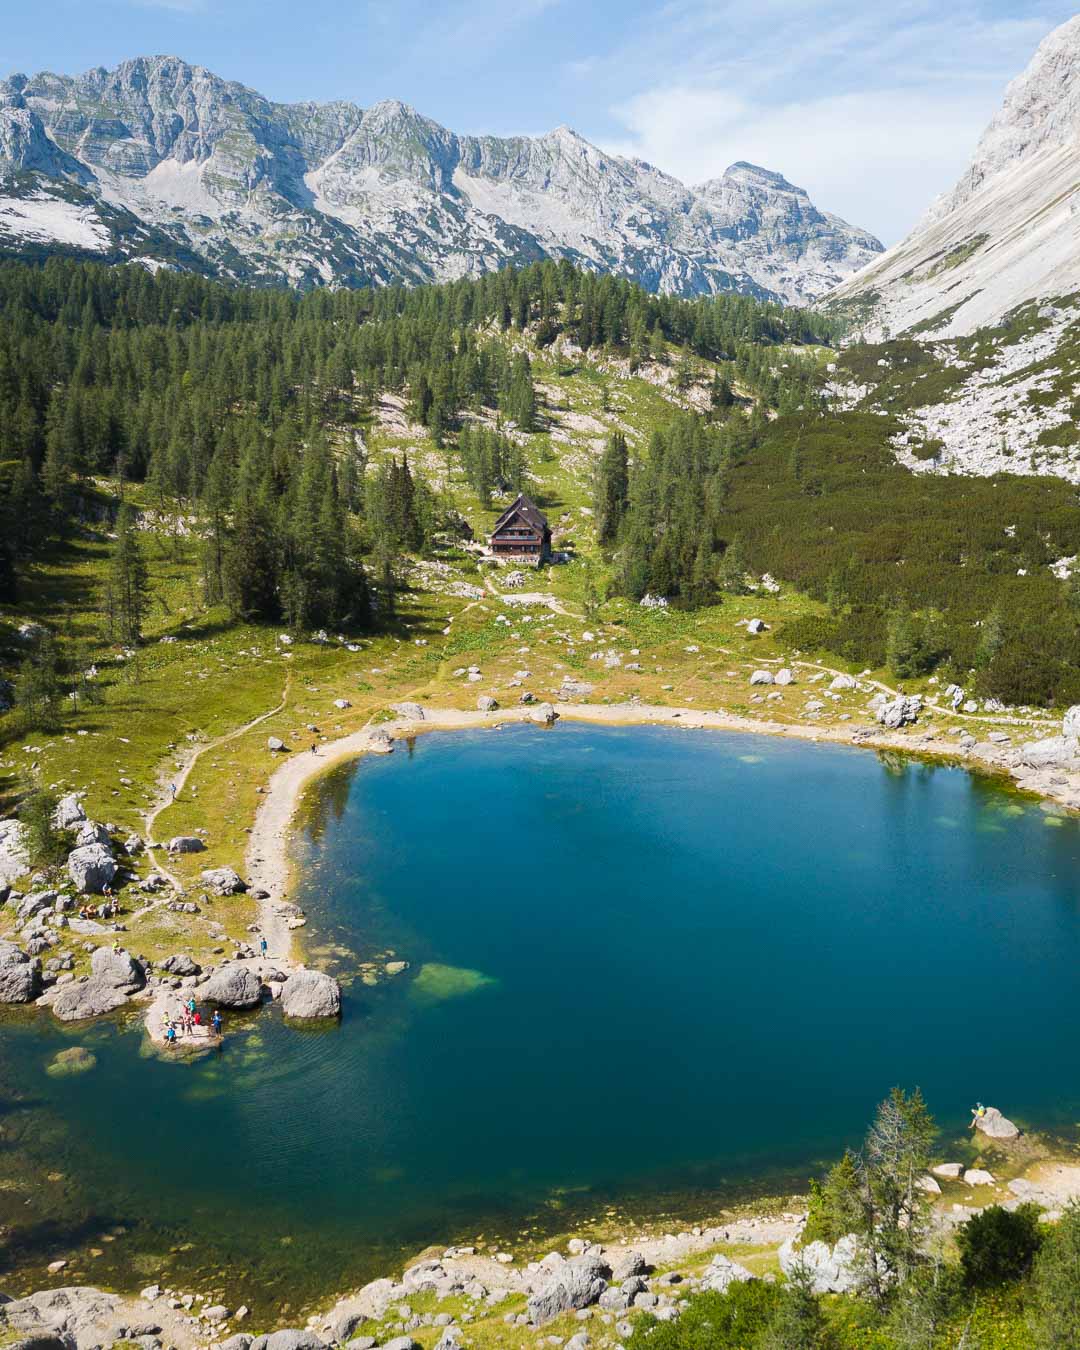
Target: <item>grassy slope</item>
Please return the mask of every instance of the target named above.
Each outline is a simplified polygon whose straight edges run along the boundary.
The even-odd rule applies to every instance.
[[[568,673],[595,684],[593,701],[662,703],[798,722],[811,691],[803,680],[772,703],[750,703],[749,672],[762,662],[794,659],[773,634],[788,619],[818,611],[816,603],[786,588],[779,596],[728,597],[722,605],[693,613],[657,612],[615,598],[585,620],[583,598],[588,578],[603,580],[604,566],[594,543],[590,508],[592,467],[608,430],[624,429],[634,451],[680,402],[651,378],[630,377],[622,370],[548,353],[536,361],[536,378],[545,396],[544,428],[528,440],[534,490],[555,526],[556,545],[574,545],[576,561],[539,572],[534,586],[555,597],[555,607],[515,612],[497,596],[499,573],[479,573],[472,557],[452,550],[439,558],[441,576],[419,567],[416,586],[402,597],[396,630],[374,637],[345,634],[361,650],[349,653],[334,633],[327,644],[298,639],[288,648],[278,641],[279,630],[232,624],[226,613],[201,607],[196,541],[148,532],[144,537],[155,599],[138,667],[98,656],[103,702],[66,715],[61,730],[2,745],[0,787],[10,803],[34,774],[56,791],[83,790],[89,816],[141,834],[155,796],[195,750],[202,752],[177,800],[156,818],[155,837],[206,830],[207,852],[169,866],[194,888],[203,867],[228,863],[242,871],[247,830],[273,763],[265,744],[271,734],[294,746],[310,743],[309,722],[328,738],[347,734],[384,715],[389,704],[410,697],[441,707],[473,707],[478,693],[493,692],[508,706],[518,695],[509,682],[520,668],[532,672],[525,684],[540,697],[551,697]],[[72,639],[94,640],[109,540],[103,527],[92,527],[36,568],[12,623],[32,616]],[[171,913],[160,902],[130,923],[132,947],[154,958],[182,948],[204,958],[220,940],[206,935],[203,918]],[[442,486],[445,460],[420,430],[398,421],[385,430],[376,418],[367,435],[373,456],[406,450]],[[253,916],[250,900],[212,900],[213,916],[238,939]],[[502,504],[485,509],[454,475],[449,489],[481,535]],[[849,693],[814,719],[822,724],[862,713],[866,696]],[[447,593],[454,583],[482,584],[494,593],[477,602]],[[213,750],[205,747],[284,703],[279,712]],[[763,617],[772,631],[751,639],[738,623]],[[483,669],[483,683],[470,684],[454,673],[474,663]],[[610,668],[590,654],[617,650],[624,664]],[[341,712],[332,705],[340,697],[353,705]]]

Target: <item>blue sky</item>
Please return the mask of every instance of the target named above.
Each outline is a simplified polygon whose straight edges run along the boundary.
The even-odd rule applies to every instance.
[[[76,72],[142,54],[173,53],[279,100],[348,98],[362,105],[398,97],[458,132],[538,133],[565,122],[605,148],[640,156],[691,183],[716,175],[738,158],[779,170],[809,190],[817,203],[895,242],[931,201],[957,178],[1008,82],[1027,62],[1043,35],[1075,13],[1074,3],[1003,3],[986,0],[619,0],[277,0],[56,0],[41,6],[7,2],[0,70]]]

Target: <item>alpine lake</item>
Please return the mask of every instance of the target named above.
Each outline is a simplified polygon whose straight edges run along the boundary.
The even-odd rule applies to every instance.
[[[422,736],[386,758],[369,758],[331,772],[311,794],[297,839],[309,958],[346,983],[341,1024],[313,1029],[285,1025],[275,1007],[229,1021],[223,1051],[190,1063],[169,1062],[147,1048],[137,1018],[63,1028],[46,1013],[8,1016],[0,1027],[0,1287],[13,1294],[51,1283],[215,1288],[279,1319],[382,1273],[429,1243],[481,1242],[510,1248],[592,1219],[696,1221],[756,1195],[791,1193],[861,1136],[877,1102],[895,1085],[921,1087],[947,1136],[960,1140],[975,1099],[993,1102],[1027,1127],[1070,1135],[1080,1113],[1076,980],[1080,962],[1079,825],[966,770],[869,752],[713,732],[562,725]],[[359,979],[361,965],[393,951],[410,968],[371,987]],[[85,1072],[58,1072],[56,1055],[79,1045]],[[44,1275],[57,1255],[70,1260],[61,1276]]]

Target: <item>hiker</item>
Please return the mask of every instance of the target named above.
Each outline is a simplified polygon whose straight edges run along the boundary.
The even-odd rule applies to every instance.
[[[969,1127],[971,1129],[975,1129],[979,1120],[983,1119],[986,1114],[986,1108],[981,1102],[977,1102],[975,1107],[972,1108],[972,1120]]]
[[[264,935],[260,937],[260,954],[264,957],[267,955],[268,945],[266,937]]]
[[[222,1034],[222,1018],[219,1010],[215,1010],[212,1015],[211,1020],[211,1028],[214,1034],[221,1038]]]
[[[312,755],[317,755],[317,746],[314,741],[311,746],[311,751]]]
[[[201,1028],[201,1012],[197,1010],[192,1015],[192,1029],[197,1028]]]
[[[175,801],[177,794],[177,787],[174,781],[170,785],[171,799]]]
[[[170,1022],[166,1028],[165,1039],[167,1045],[170,1049],[175,1045],[176,1037],[176,1031],[174,1025]]]
[[[188,1013],[194,1017],[196,1010],[196,1001],[193,994],[189,998],[187,1005]]]

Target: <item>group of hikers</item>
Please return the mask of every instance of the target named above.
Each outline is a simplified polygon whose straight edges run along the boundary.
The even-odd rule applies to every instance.
[[[78,913],[79,919],[111,919],[117,917],[120,913],[119,899],[115,896],[107,893],[107,897],[101,905],[81,904]]]
[[[164,1025],[164,1038],[167,1046],[172,1047],[180,1036],[213,1036],[219,1039],[223,1036],[223,1022],[220,1011],[214,1009],[208,1025],[203,1023],[202,1015],[192,994],[183,1005],[177,1017],[166,1017]]]

